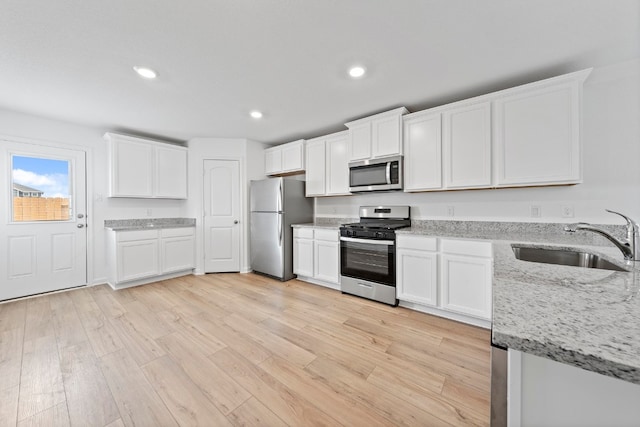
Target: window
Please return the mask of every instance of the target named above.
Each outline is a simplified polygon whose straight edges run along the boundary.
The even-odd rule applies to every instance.
[[[69,178],[72,164],[69,160],[11,155],[12,165],[12,217],[14,222],[51,221],[69,221],[72,217],[72,198]]]

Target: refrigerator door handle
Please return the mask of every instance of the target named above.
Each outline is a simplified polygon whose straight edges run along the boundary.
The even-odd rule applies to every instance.
[[[278,214],[278,232],[279,234],[278,239],[278,243],[279,247],[282,247],[282,237],[283,233],[282,220],[282,214]]]
[[[279,188],[277,200],[277,210],[278,212],[282,212],[283,207],[282,198],[283,197],[282,190],[282,181],[280,181],[279,186]]]

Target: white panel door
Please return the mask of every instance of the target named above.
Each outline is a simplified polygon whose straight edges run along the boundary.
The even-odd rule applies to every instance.
[[[497,182],[498,186],[508,186],[534,184],[579,182],[581,178],[580,170],[579,99],[579,82],[570,83],[517,94],[496,100],[495,105],[496,116]]]
[[[240,270],[240,187],[239,160],[204,160],[204,214],[205,272],[228,272]]]
[[[314,243],[313,239],[294,238],[293,245],[294,249],[293,258],[293,272],[300,276],[313,277],[314,269]]]
[[[374,120],[372,124],[372,157],[381,157],[402,154],[402,143],[401,134],[402,130],[401,125],[401,116],[397,116],[392,116]]]
[[[325,195],[326,184],[325,177],[325,142],[323,138],[307,142],[306,151],[307,160],[306,161],[306,181],[305,192],[307,197],[320,196]]]
[[[441,114],[438,113],[405,119],[403,136],[404,140],[404,191],[416,191],[442,189],[442,152],[441,129]]]
[[[342,195],[349,194],[349,169],[348,142],[347,135],[343,134],[334,138],[330,138],[326,140],[326,195]]]
[[[2,200],[0,211],[0,300],[8,299],[85,285],[87,281],[86,185],[85,164],[85,152],[81,151],[2,140],[0,154],[0,162],[6,172],[0,175],[0,196]]]
[[[491,319],[492,259],[454,255],[442,254],[442,307],[449,310],[489,320]]]
[[[155,152],[155,196],[160,198],[187,199],[187,150],[182,147],[172,147],[167,144],[163,144],[168,147],[156,147]]]
[[[436,307],[438,303],[437,293],[438,283],[438,256],[436,253],[406,249],[397,249],[397,297],[400,300],[413,302]]]
[[[446,188],[475,188],[491,186],[491,107],[490,102],[486,102],[469,106],[454,108],[443,113],[444,178]]]
[[[340,277],[339,253],[340,249],[338,242],[333,242],[318,240],[314,240],[314,278],[339,285]]]

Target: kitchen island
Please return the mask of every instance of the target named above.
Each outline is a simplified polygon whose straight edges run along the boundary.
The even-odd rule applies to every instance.
[[[640,265],[625,261],[620,251],[603,238],[591,233],[565,234],[562,224],[537,224],[490,222],[414,221],[412,228],[398,231],[398,235],[407,234],[452,239],[490,240],[493,245],[492,322],[492,344],[508,349],[509,371],[509,425],[640,425],[640,409],[637,404],[640,399]],[[553,249],[578,249],[592,253],[628,271],[615,271],[522,261],[515,257],[512,245],[542,247]],[[624,235],[624,227],[606,226],[613,234]]]

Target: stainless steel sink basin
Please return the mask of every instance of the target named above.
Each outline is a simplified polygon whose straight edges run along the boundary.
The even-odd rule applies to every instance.
[[[524,261],[572,266],[610,270],[617,271],[629,271],[595,254],[587,252],[559,249],[511,246],[517,259]]]

